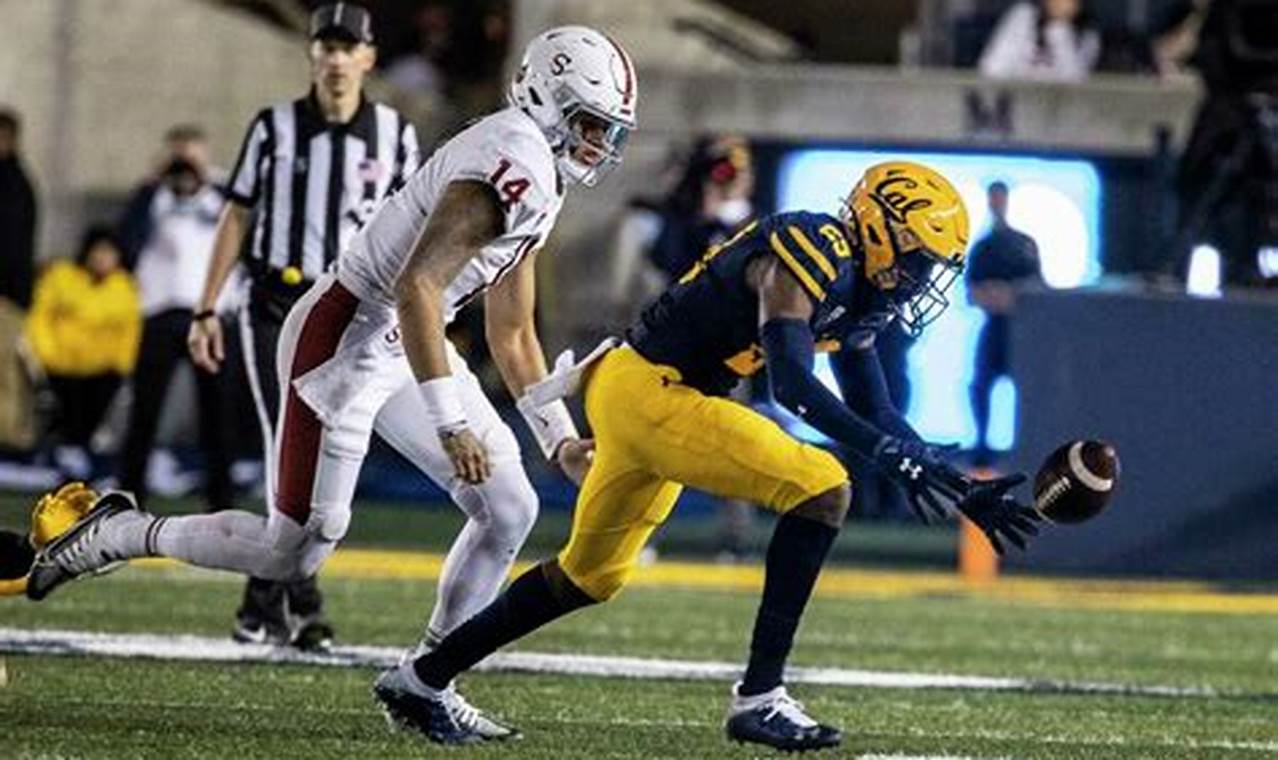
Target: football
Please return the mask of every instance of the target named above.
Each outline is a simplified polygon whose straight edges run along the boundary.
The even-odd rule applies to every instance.
[[[1108,504],[1116,487],[1119,475],[1119,460],[1113,447],[1105,442],[1090,440],[1076,440],[1065,443],[1047,457],[1036,474],[1034,486],[1035,509],[1045,518],[1055,523],[1078,523],[1094,517]]]

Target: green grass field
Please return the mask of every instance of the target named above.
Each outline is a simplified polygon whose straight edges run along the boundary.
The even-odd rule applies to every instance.
[[[1210,688],[1221,696],[1165,697],[1047,693],[798,686],[793,690],[822,719],[843,726],[848,737],[837,756],[1076,758],[1189,758],[1278,756],[1278,616],[1265,604],[1223,612],[1144,612],[1074,600],[1068,592],[1046,601],[987,593],[946,593],[916,589],[888,594],[853,589],[820,595],[810,606],[794,657],[795,665]],[[0,757],[409,757],[439,755],[439,749],[388,729],[369,698],[373,669],[7,655],[7,683],[0,691]],[[487,673],[465,677],[461,685],[472,701],[521,727],[527,737],[516,744],[456,751],[455,756],[554,758],[752,757],[764,754],[725,743],[720,730],[728,683]],[[529,651],[739,661],[746,650],[757,593],[747,590],[641,585],[605,606],[583,611],[532,636],[516,648]],[[0,627],[226,635],[241,585],[232,575],[167,567],[132,567],[109,577],[75,584],[38,606],[21,599],[0,599]],[[344,642],[400,646],[412,644],[430,607],[434,582],[427,577],[394,580],[334,570],[323,577],[331,614]],[[1156,593],[1148,589],[1118,589],[1123,594]]]

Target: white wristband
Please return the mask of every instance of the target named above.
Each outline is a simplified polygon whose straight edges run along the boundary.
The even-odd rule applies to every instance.
[[[553,461],[560,445],[569,438],[578,438],[579,434],[564,402],[560,400],[538,407],[529,395],[525,394],[517,400],[516,405],[534,436],[547,459]]]
[[[453,376],[445,376],[432,379],[419,384],[419,391],[425,403],[426,415],[426,423],[438,433],[454,432],[467,426],[466,416]]]

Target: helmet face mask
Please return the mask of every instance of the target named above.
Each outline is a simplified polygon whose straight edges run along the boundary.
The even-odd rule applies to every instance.
[[[919,244],[911,244],[915,237],[906,229],[890,225],[889,230],[896,252],[893,277],[895,285],[888,293],[888,305],[908,335],[918,337],[923,329],[940,317],[950,304],[946,293],[962,273],[962,266],[949,261]]]
[[[564,140],[564,146],[559,158],[561,170],[572,180],[592,187],[602,177],[621,163],[623,152],[630,133],[629,127],[596,112],[587,106],[578,104],[564,117],[568,128]]]
[[[945,293],[963,271],[968,239],[968,217],[961,197],[949,181],[931,168],[910,162],[896,161],[870,166],[846,200],[840,216],[861,245],[864,277],[885,296],[888,307],[908,334],[916,336],[950,305]]]

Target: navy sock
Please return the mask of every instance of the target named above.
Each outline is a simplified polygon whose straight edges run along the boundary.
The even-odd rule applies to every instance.
[[[446,636],[435,649],[417,659],[412,667],[424,684],[442,690],[455,677],[501,647],[576,609],[595,602],[570,583],[556,567],[541,563],[520,575],[494,602]],[[561,580],[558,584],[551,584],[551,575]]]
[[[753,632],[749,663],[738,693],[744,696],[760,694],[781,686],[784,666],[793,644],[794,635],[821,568],[838,531],[825,523],[788,513],[779,520],[767,551],[765,585]]]

